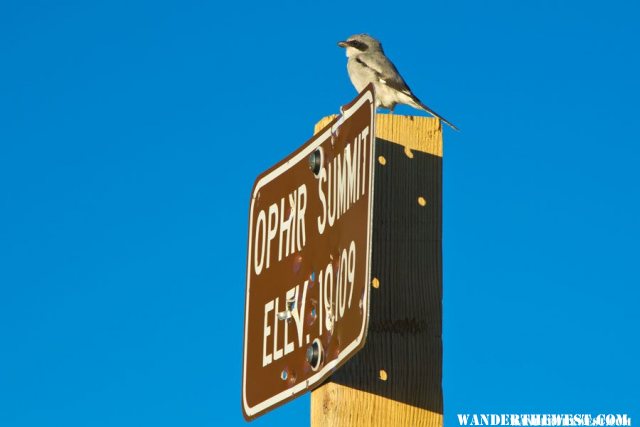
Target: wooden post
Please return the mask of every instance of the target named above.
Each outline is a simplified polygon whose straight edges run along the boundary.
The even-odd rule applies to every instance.
[[[323,384],[311,393],[311,427],[371,426],[443,426],[442,371],[442,258],[441,254],[442,194],[442,130],[439,119],[378,114],[376,124],[376,159],[372,248],[372,285],[369,328],[365,347]],[[328,123],[333,117],[326,117],[316,124],[316,132]]]

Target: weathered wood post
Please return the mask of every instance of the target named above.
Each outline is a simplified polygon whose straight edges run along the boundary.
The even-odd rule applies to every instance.
[[[443,402],[441,382],[442,374],[442,253],[441,246],[442,224],[442,129],[439,119],[378,114],[376,125],[376,157],[372,249],[372,275],[369,329],[365,347],[341,368],[324,384],[313,391],[311,399],[311,426],[442,426]],[[316,132],[328,123],[332,117],[326,117],[316,124]]]

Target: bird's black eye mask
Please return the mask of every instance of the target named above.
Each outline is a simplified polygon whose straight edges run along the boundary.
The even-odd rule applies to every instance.
[[[350,40],[352,41],[348,41],[349,46],[350,46],[359,50],[363,52],[367,50],[368,50],[368,45],[362,42],[355,40]]]

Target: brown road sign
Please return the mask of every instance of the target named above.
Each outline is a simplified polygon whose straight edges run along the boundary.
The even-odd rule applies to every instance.
[[[369,315],[369,300],[375,136],[375,106],[373,89],[371,85],[346,107],[341,115],[295,152],[258,177],[253,188],[250,206],[245,313],[242,391],[242,405],[245,418],[251,419],[313,388],[333,372],[364,345]]]

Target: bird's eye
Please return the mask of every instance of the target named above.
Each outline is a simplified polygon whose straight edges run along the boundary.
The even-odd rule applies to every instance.
[[[349,42],[350,46],[364,52],[365,51],[369,48],[368,47],[365,43],[355,40],[353,40]]]

